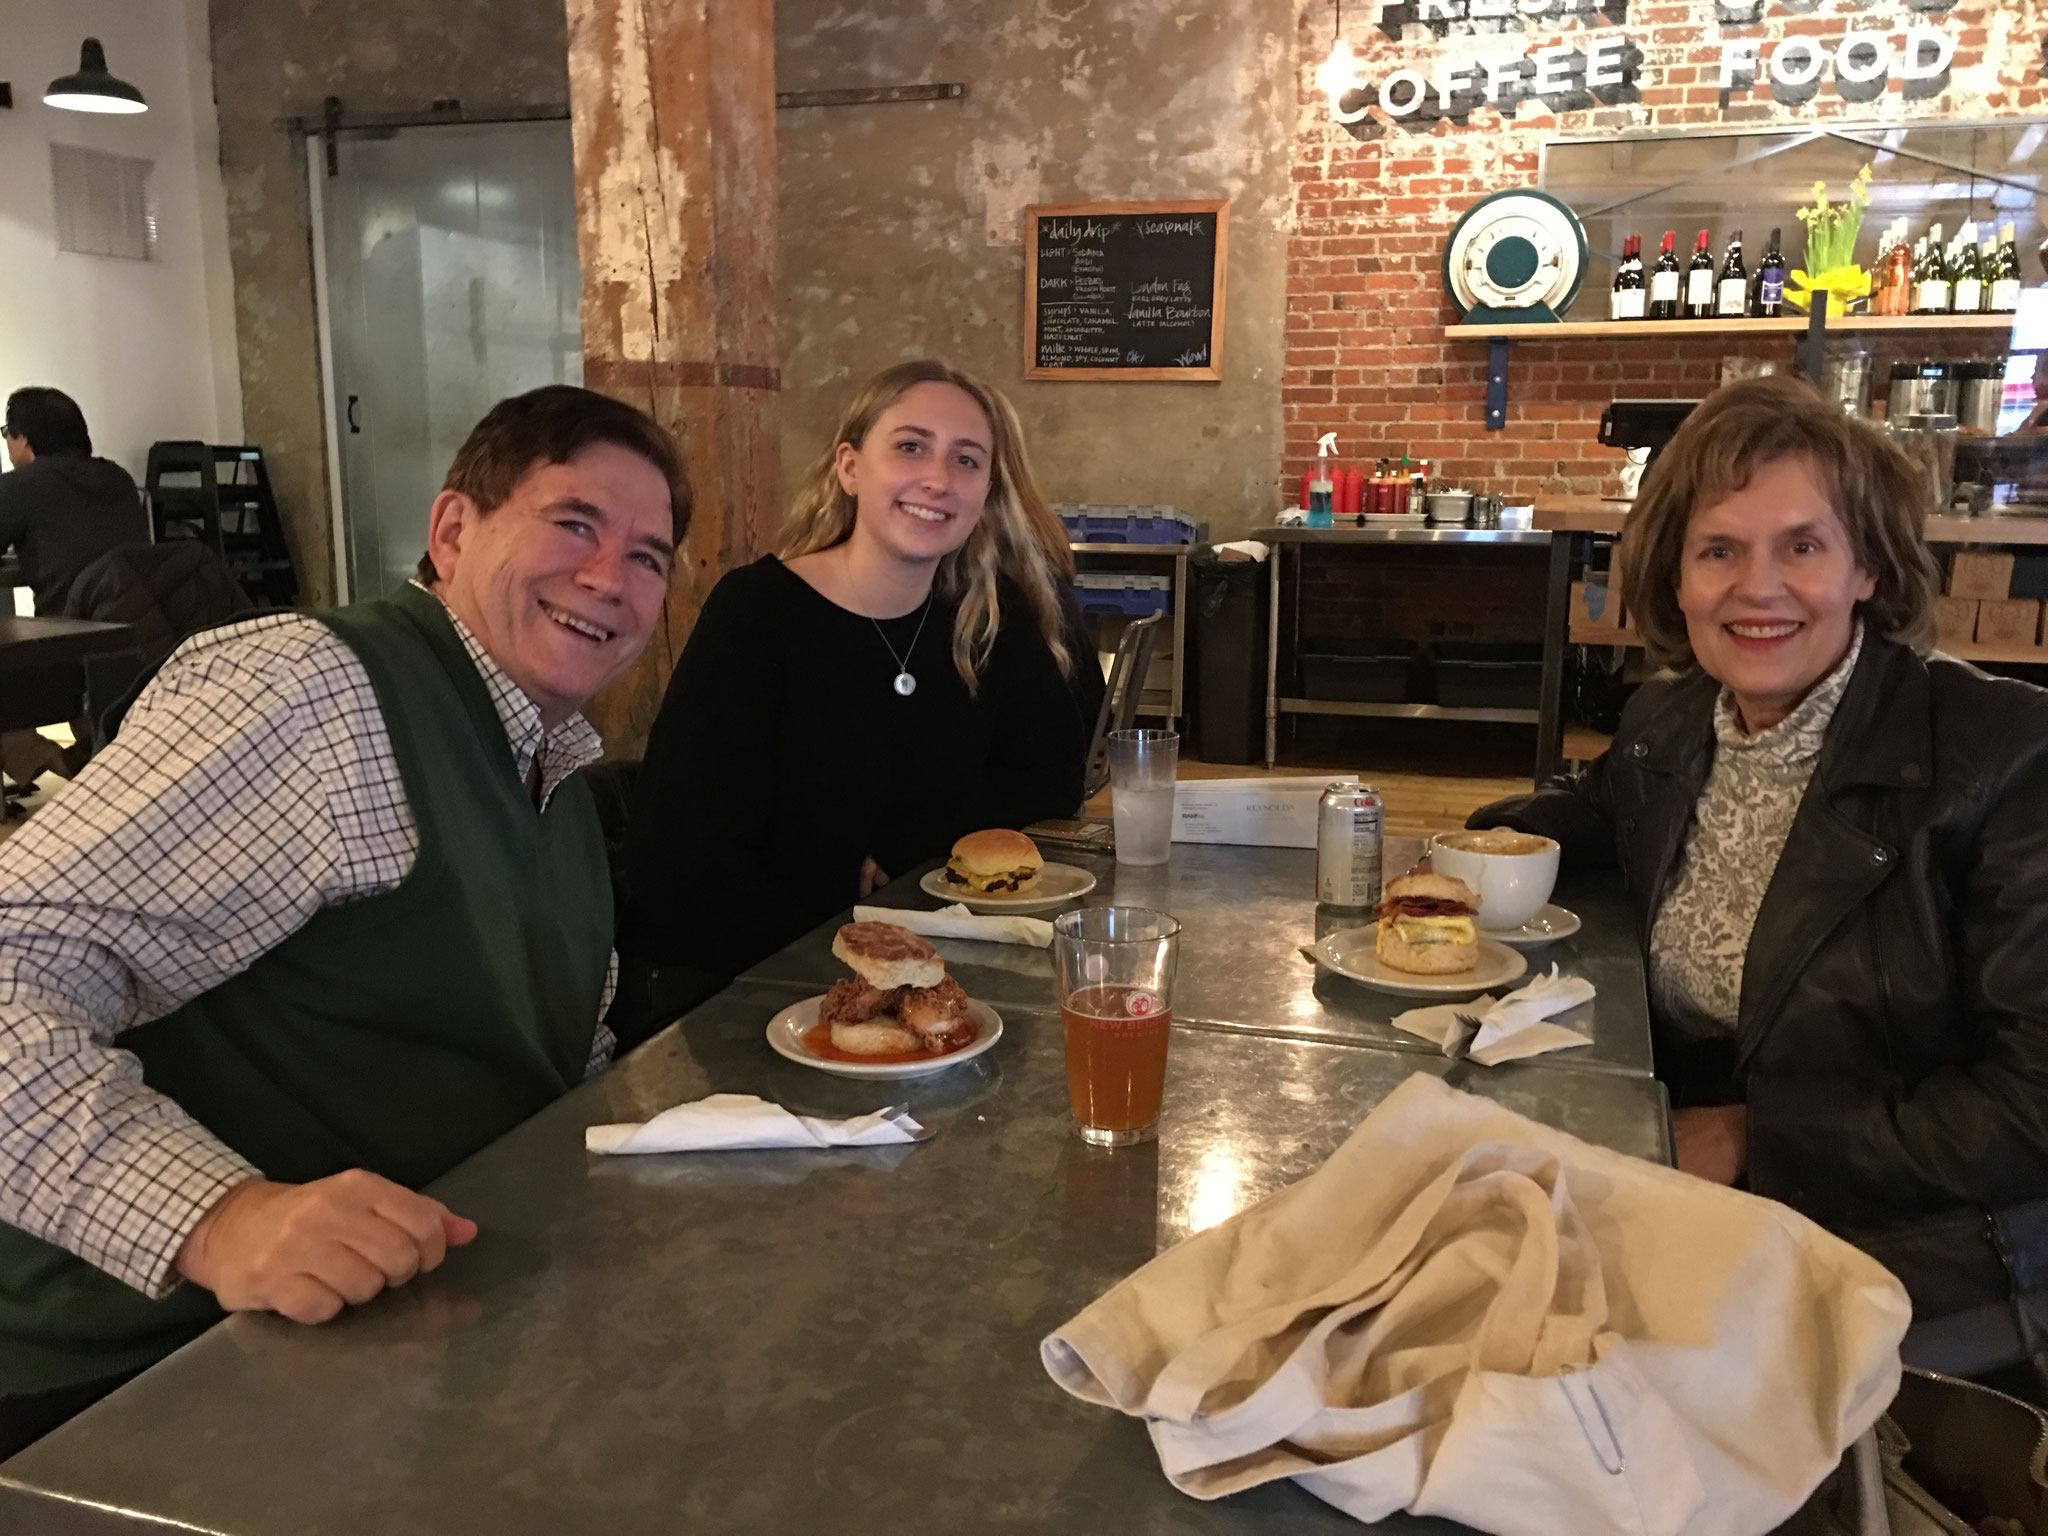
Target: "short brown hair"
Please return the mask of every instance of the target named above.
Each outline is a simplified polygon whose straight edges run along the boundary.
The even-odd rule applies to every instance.
[[[1856,609],[1868,626],[1922,653],[1931,645],[1939,569],[1923,538],[1924,519],[1931,509],[1924,477],[1911,458],[1875,424],[1847,414],[1801,378],[1769,375],[1733,383],[1715,392],[1687,417],[1648,473],[1627,522],[1620,555],[1624,605],[1655,663],[1681,670],[1695,661],[1677,593],[1685,536],[1693,513],[1744,488],[1759,465],[1790,455],[1811,456],[1860,568],[1876,577],[1875,594]]]
[[[635,406],[577,386],[555,383],[501,400],[476,424],[452,461],[442,489],[464,494],[485,514],[504,504],[522,478],[536,466],[566,463],[591,446],[608,443],[638,454],[662,474],[670,495],[674,543],[682,545],[692,513],[692,494],[679,453],[668,432]],[[423,554],[416,572],[420,583],[431,586],[438,578],[429,555]]]

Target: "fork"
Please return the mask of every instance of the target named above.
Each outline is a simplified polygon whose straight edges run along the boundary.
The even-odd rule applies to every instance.
[[[1444,1053],[1449,1060],[1454,1062],[1466,1060],[1472,1042],[1483,1025],[1479,1016],[1468,1012],[1454,1011],[1453,1020],[1466,1031],[1455,1044],[1446,1047]]]

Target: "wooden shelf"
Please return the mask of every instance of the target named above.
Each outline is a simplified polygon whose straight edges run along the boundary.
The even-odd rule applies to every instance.
[[[1996,544],[2048,544],[2048,516],[1993,516],[1971,517],[1935,516],[1926,520],[1924,536],[1929,544],[1969,543]]]
[[[2021,647],[1989,645],[1972,642],[1948,642],[1937,639],[1936,647],[1944,653],[1960,660],[2001,664],[2026,664],[2048,666],[2048,646]]]
[[[2048,646],[2019,647],[1978,644],[1974,642],[1937,641],[1937,647],[1945,654],[1960,660],[1998,664],[2048,665]],[[1596,627],[1573,625],[1568,631],[1570,643],[1605,646],[1642,647],[1642,641],[1638,632]]]
[[[1750,336],[1803,334],[1810,324],[1805,315],[1773,319],[1573,322],[1445,325],[1443,337],[1452,342],[1503,340],[1556,340],[1580,337],[1672,337],[1693,335]],[[2011,331],[2016,317],[2011,313],[1931,316],[1848,316],[1826,320],[1827,332]]]
[[[1976,517],[1932,516],[1925,521],[1924,538],[1930,544],[2048,545],[2048,516],[1990,516]],[[1617,535],[1625,529],[1630,503],[1596,498],[1561,498],[1536,502],[1532,519],[1535,529]]]

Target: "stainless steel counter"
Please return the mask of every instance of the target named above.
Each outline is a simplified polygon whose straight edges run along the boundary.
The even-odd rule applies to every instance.
[[[1357,545],[1384,544],[1444,544],[1549,545],[1552,533],[1541,529],[1514,529],[1411,525],[1349,524],[1327,528],[1311,528],[1299,525],[1271,526],[1255,530],[1249,537],[1265,543]]]
[[[743,980],[437,1183],[434,1192],[483,1228],[440,1272],[317,1329],[256,1315],[232,1319],[0,1468],[0,1529],[60,1536],[176,1528],[241,1536],[735,1532],[986,1532],[1282,1533],[1356,1530],[1354,1523],[1288,1484],[1204,1505],[1171,1490],[1138,1423],[1066,1398],[1038,1365],[1040,1337],[1157,1251],[1312,1170],[1409,1073],[1425,1071],[1588,1139],[1643,1157],[1669,1159],[1663,1090],[1641,1076],[1536,1063],[1492,1070],[1260,1025],[1176,1023],[1159,1144],[1122,1153],[1086,1148],[1068,1132],[1059,1024],[1042,977],[993,963],[962,964],[966,985],[997,1003],[1007,1026],[998,1048],[949,1072],[900,1084],[846,1082],[782,1061],[762,1040],[772,1012],[813,986],[799,945],[778,980]],[[1264,974],[1284,1000],[1262,1018],[1320,998],[1279,962],[1300,921],[1300,855],[1250,857],[1243,901],[1210,884],[1230,850],[1177,851],[1165,896],[1191,923],[1182,1019],[1209,1018],[1255,1000]],[[712,1091],[757,1091],[801,1112],[847,1115],[905,1100],[938,1134],[925,1144],[888,1149],[595,1159],[581,1149],[586,1124],[645,1116]],[[1234,929],[1217,915],[1234,905],[1248,980],[1219,948]],[[1443,1522],[1394,1518],[1389,1533],[1447,1532]]]
[[[1148,869],[1119,865],[1105,856],[1056,852],[1048,856],[1092,870],[1100,882],[1086,903],[1140,905],[1170,912],[1185,926],[1175,1016],[1182,1021],[1296,1037],[1333,1039],[1403,1051],[1434,1052],[1434,1046],[1390,1026],[1391,1017],[1428,1001],[1392,997],[1311,965],[1299,951],[1324,933],[1366,921],[1366,914],[1319,908],[1314,899],[1314,855],[1312,851],[1175,843],[1169,865]],[[1597,999],[1558,1017],[1560,1022],[1591,1034],[1595,1044],[1547,1058],[1559,1070],[1651,1075],[1647,1002],[1633,919],[1616,876],[1564,880],[1556,899],[1580,914],[1585,926],[1574,938],[1529,954],[1531,973],[1553,964],[1594,981]],[[1053,1005],[1050,955],[1018,946],[942,940],[936,944],[968,992],[999,1007]],[[829,951],[837,921],[822,926],[748,973],[748,979],[801,985],[819,993],[848,971]],[[928,908],[942,905],[917,888],[914,876],[899,880],[876,896],[876,904]],[[1385,866],[1398,873],[1421,855],[1420,839],[1388,838]]]

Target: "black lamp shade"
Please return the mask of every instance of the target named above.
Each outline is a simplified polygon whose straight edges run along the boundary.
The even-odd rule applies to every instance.
[[[98,38],[87,37],[82,44],[79,71],[53,80],[44,93],[44,103],[63,109],[106,113],[139,113],[147,110],[147,103],[136,87],[111,75],[108,70],[104,50]]]

